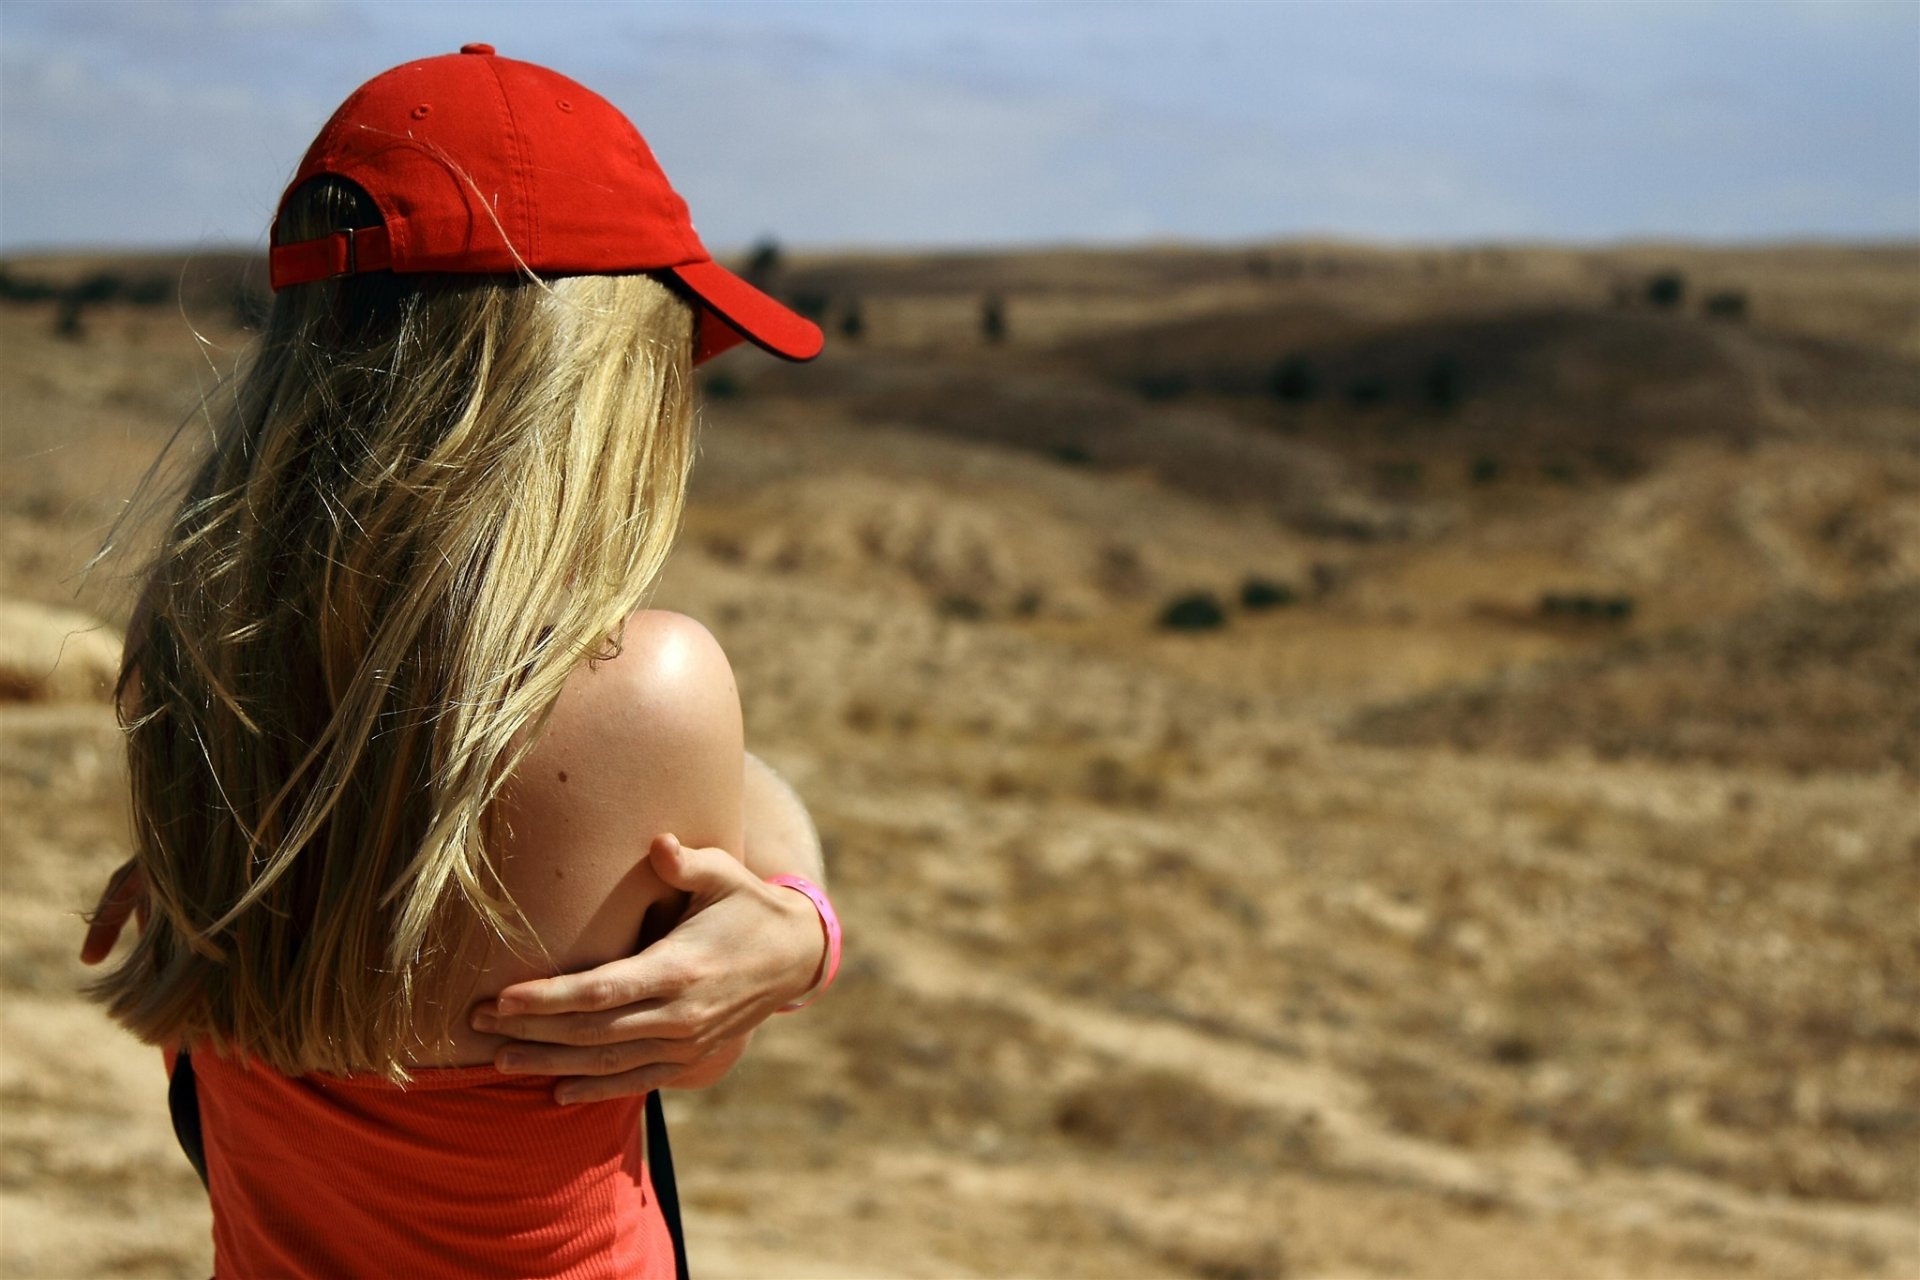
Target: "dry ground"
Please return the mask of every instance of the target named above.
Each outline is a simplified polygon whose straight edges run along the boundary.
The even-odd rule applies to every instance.
[[[657,602],[706,620],[734,658],[753,746],[814,806],[850,943],[842,985],[813,1011],[771,1024],[729,1081],[672,1101],[696,1267],[705,1276],[1914,1276],[1920,1263],[1920,254],[1913,248],[1391,250],[1299,243],[1223,251],[798,261],[776,283],[862,331],[805,371],[734,356],[712,373],[693,511]],[[112,718],[79,678],[56,697],[20,681],[0,708],[0,811],[7,815],[0,957],[0,1273],[28,1276],[203,1275],[209,1265],[205,1200],[167,1130],[159,1062],[77,998],[77,911],[125,850],[121,763]],[[126,592],[110,571],[74,576],[158,446],[212,376],[178,312],[103,304],[65,339],[42,303],[0,306],[0,596],[120,620]],[[231,286],[190,288],[186,314],[229,355]],[[1225,625],[1191,632],[1157,625],[1171,599],[1212,592]],[[1671,266],[1688,278],[1681,308],[1637,301],[1647,276]],[[1702,294],[1744,289],[1746,320],[1704,318]],[[1002,297],[1007,338],[981,337],[985,295]],[[1272,608],[1241,603],[1250,578],[1283,590]],[[103,263],[12,264],[67,280]],[[66,666],[102,660],[76,638]]]

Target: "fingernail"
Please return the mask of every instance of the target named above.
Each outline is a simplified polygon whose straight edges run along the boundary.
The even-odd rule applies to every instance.
[[[508,1051],[499,1056],[497,1065],[499,1069],[506,1072],[518,1071],[523,1069],[527,1063],[524,1053],[520,1051]]]
[[[472,1026],[477,1030],[490,1032],[496,1030],[499,1021],[491,1014],[483,1012],[476,1012],[472,1018]]]
[[[565,1106],[574,1104],[581,1100],[576,1094],[564,1090],[556,1093],[556,1101],[561,1105]]]
[[[495,1011],[499,1014],[510,1014],[522,1012],[522,1006],[519,1000],[509,997],[502,997],[495,1002]]]

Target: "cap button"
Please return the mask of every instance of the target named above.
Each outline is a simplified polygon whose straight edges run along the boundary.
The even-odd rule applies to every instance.
[[[460,50],[461,54],[478,55],[494,55],[496,51],[494,45],[476,42],[463,45]]]

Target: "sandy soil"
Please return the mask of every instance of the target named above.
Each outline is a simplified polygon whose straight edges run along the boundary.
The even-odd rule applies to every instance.
[[[1194,252],[796,261],[779,286],[863,327],[808,371],[732,358],[712,373],[693,511],[656,603],[706,620],[735,661],[752,745],[814,806],[850,943],[841,986],[812,1011],[772,1023],[728,1081],[671,1103],[697,1274],[748,1276],[1890,1276],[1920,1275],[1920,413],[1920,256],[1911,248],[1386,251],[1327,244]],[[119,737],[97,687],[127,595],[113,568],[77,575],[155,452],[241,340],[220,284],[180,311],[104,303],[59,338],[54,302],[0,305],[0,823],[0,1274],[26,1276],[199,1276],[210,1267],[206,1203],[167,1126],[160,1061],[81,1001],[77,914],[127,849]],[[1690,281],[1681,309],[1615,300],[1670,264]],[[1184,631],[1159,624],[1170,601],[1211,592],[1223,625]],[[9,265],[55,279],[172,267],[75,261]],[[1746,320],[1705,318],[1698,297],[1740,287]],[[1004,298],[1007,339],[980,336],[986,293]],[[1289,361],[1311,370],[1312,394],[1277,386]]]

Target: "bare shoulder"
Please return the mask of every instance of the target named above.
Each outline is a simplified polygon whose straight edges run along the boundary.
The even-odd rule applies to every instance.
[[[701,622],[685,614],[662,610],[640,610],[629,617],[614,658],[583,664],[566,689],[578,705],[574,713],[601,732],[622,740],[635,733],[651,740],[670,738],[681,740],[739,737],[741,716],[739,698],[730,662],[716,639]]]
[[[572,812],[644,809],[658,830],[673,830],[689,843],[710,843],[737,850],[744,750],[740,702],[730,662],[712,633],[696,619],[672,611],[644,610],[629,617],[616,657],[582,664],[568,680],[536,752],[544,766],[533,775],[561,787]]]

